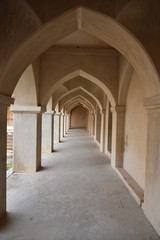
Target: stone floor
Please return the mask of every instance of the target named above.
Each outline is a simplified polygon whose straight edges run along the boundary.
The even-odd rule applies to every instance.
[[[47,154],[43,156],[43,166],[42,170],[34,174],[12,174],[8,179],[8,214],[0,227],[0,240],[144,240],[151,240],[160,239],[144,215],[140,207],[139,207],[117,175],[110,166],[109,160],[101,153],[91,137],[83,130],[76,130],[74,129],[65,137],[63,142],[56,145],[56,151],[51,154]]]

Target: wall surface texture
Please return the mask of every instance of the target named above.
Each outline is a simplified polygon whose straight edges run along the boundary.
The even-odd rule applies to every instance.
[[[77,128],[83,127],[87,128],[87,124],[88,116],[87,112],[81,107],[77,107],[74,109],[73,110],[71,114],[71,127],[76,127],[74,128],[79,127]]]
[[[124,167],[128,172],[144,190],[145,178],[145,166],[146,150],[146,146],[147,124],[147,114],[143,106],[143,98],[144,94],[143,92],[143,88],[141,85],[137,75],[134,73],[132,77],[131,81],[127,98],[126,110],[125,129],[125,140],[124,163]]]

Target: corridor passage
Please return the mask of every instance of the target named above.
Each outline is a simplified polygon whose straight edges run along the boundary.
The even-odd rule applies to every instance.
[[[144,240],[153,240],[159,238],[140,208],[130,194],[116,173],[111,167],[109,161],[104,154],[100,152],[98,147],[94,141],[84,129],[72,129],[65,137],[63,141],[55,146],[55,152],[51,154],[47,154],[43,155],[42,168],[38,173],[31,174],[12,174],[8,179],[8,195],[7,204],[8,214],[0,229],[0,240]]]

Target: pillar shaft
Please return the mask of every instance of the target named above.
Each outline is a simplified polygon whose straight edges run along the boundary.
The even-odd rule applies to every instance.
[[[104,108],[101,112],[101,133],[100,148],[103,153],[104,152],[105,138],[105,110]]]
[[[117,106],[113,108],[111,108],[111,110],[113,115],[112,122],[112,149],[111,164],[113,168],[119,167],[123,167],[123,161],[124,143],[124,130],[125,112],[125,106]]]
[[[54,146],[54,111],[50,111],[52,112],[47,112],[42,114],[42,152],[46,152],[50,153],[53,152]]]
[[[67,119],[68,115],[66,113],[65,115],[65,133],[66,135],[68,130],[67,123]]]
[[[69,131],[70,127],[70,114],[67,114],[67,133]]]
[[[94,131],[94,137],[96,141],[97,135],[97,114],[95,112],[95,123],[94,128],[95,126]]]
[[[60,121],[61,121],[60,117],[60,113],[55,113],[54,116],[54,143],[59,143],[60,141]]]
[[[14,143],[13,141],[14,148],[14,152],[13,156],[14,164],[13,171],[16,172],[34,172],[38,170],[40,168],[41,164],[41,109],[40,107],[22,106],[23,107],[18,106],[14,106],[10,109],[13,111],[14,115]]]
[[[111,154],[110,153],[108,150],[108,142],[109,138],[108,140],[109,136],[108,137],[109,129],[109,110],[110,112],[109,105],[109,101],[107,101],[106,111],[105,118],[105,149],[104,150],[106,155],[110,157]]]
[[[7,108],[12,102],[13,104],[13,100],[12,98],[0,95],[0,218],[5,214],[6,210],[6,162],[7,158],[6,154],[7,150]]]
[[[60,140],[62,140],[64,136],[64,113],[61,113],[60,118]]]

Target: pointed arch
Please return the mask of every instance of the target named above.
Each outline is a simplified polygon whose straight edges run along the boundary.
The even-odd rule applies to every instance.
[[[78,69],[74,71],[69,73],[57,81],[58,82],[49,89],[51,90],[47,92],[47,96],[44,99],[44,100],[43,104],[45,105],[48,101],[48,100],[52,94],[53,96],[54,90],[55,92],[57,88],[58,89],[59,86],[72,79],[76,77],[80,76],[87,79],[92,82],[99,86],[105,93],[109,99],[109,102],[110,100],[112,106],[115,106],[116,104],[116,102],[112,94],[106,85],[103,83],[98,79],[92,75],[81,69]]]
[[[119,23],[115,20],[107,16],[88,9],[83,7],[78,7],[67,12],[40,27],[24,41],[19,45],[13,53],[10,58],[8,62],[3,67],[0,78],[0,89],[1,94],[11,95],[19,78],[24,71],[31,62],[48,48],[50,47],[57,41],[80,29],[100,39],[110,45],[116,49],[124,56],[125,56],[134,68],[140,77],[141,80],[147,82],[145,86],[148,97],[151,96],[160,94],[160,87],[159,76],[154,64],[149,55],[140,42],[125,28]]]
[[[80,95],[76,96],[75,96],[66,101],[64,105],[62,107],[66,108],[65,109],[69,106],[72,106],[73,102],[74,104],[76,100],[76,102],[81,102],[87,106],[88,106],[89,109],[93,112],[95,112],[95,108],[89,100],[84,97]]]
[[[55,104],[56,105],[60,100],[61,102],[61,98],[62,99],[66,96],[78,90],[81,90],[87,94],[94,99],[101,110],[102,110],[102,106],[100,102],[92,93],[88,91],[84,88],[80,86],[78,87],[77,87],[65,93],[59,98]]]

